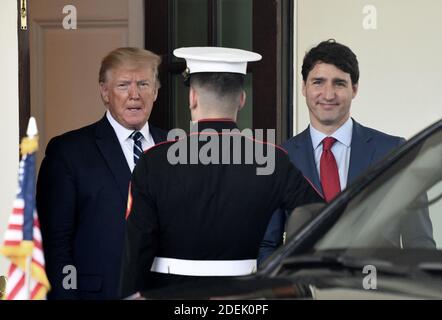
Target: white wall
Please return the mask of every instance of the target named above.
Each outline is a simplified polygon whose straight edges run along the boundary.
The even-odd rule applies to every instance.
[[[302,131],[309,123],[307,107],[300,89],[302,84],[301,71],[302,60],[306,51],[321,41],[331,38],[349,46],[357,55],[360,67],[359,95],[352,102],[352,116],[361,123],[385,132],[408,138],[430,124],[442,117],[442,42],[440,38],[442,31],[442,0],[297,0],[297,13],[295,17],[295,64],[296,68],[295,95],[294,129],[296,133]],[[374,5],[377,15],[377,30],[367,30],[363,28],[363,21],[368,15],[363,13],[363,8],[368,5]]]
[[[1,149],[0,182],[0,240],[2,246],[3,238],[11,208],[17,185],[18,154],[19,150],[18,111],[18,51],[17,28],[17,4],[16,0],[3,0],[0,12],[0,50],[1,54],[0,67],[2,74],[0,78],[0,84],[2,100],[0,123],[0,143]],[[2,255],[0,258],[0,275],[6,274],[8,262]]]

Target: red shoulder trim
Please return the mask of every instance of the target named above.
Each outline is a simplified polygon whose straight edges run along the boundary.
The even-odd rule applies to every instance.
[[[169,140],[163,141],[145,150],[143,153],[146,153],[154,148],[155,148],[161,145],[169,143],[173,143],[177,141],[179,141],[179,139],[174,139],[176,140]]]
[[[236,122],[233,119],[229,118],[206,118],[198,120],[195,122]]]
[[[187,136],[196,135],[239,135],[243,136],[243,137],[258,143],[269,145],[270,145],[280,150],[286,154],[288,154],[288,152],[283,148],[279,146],[269,142],[266,142],[245,136],[246,135],[241,134],[241,132],[218,132],[214,133],[204,132],[192,132]]]
[[[283,148],[282,147],[272,143],[254,139],[241,134],[241,132],[217,132],[213,133],[207,132],[192,132],[188,134],[187,134],[186,138],[195,135],[240,135],[244,137],[257,143],[268,145],[272,146],[278,149],[288,155],[288,152]],[[169,140],[161,142],[151,147],[144,151],[144,153],[146,153],[152,149],[158,146],[169,143],[173,143],[178,141],[184,139],[184,137],[180,139]]]

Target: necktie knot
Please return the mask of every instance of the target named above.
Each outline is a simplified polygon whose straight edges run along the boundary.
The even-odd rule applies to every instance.
[[[335,138],[331,137],[327,137],[322,140],[323,148],[324,151],[330,151],[333,145],[337,140]]]
[[[142,133],[138,131],[134,131],[131,135],[131,138],[136,142],[140,141],[143,137]]]

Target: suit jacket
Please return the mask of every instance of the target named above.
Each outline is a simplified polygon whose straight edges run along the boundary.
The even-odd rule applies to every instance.
[[[128,189],[131,173],[115,132],[105,116],[96,123],[64,134],[51,139],[47,147],[45,156],[40,169],[37,185],[37,208],[41,226],[46,264],[46,270],[52,289],[48,294],[48,299],[110,299],[118,297],[118,286],[125,227],[125,214],[128,195]],[[155,143],[165,140],[166,132],[149,125],[150,131]],[[76,289],[66,290],[66,286],[72,288]]]
[[[373,129],[365,127],[353,120],[353,127],[349,168],[347,186],[361,174],[395,148],[406,140],[399,137],[389,135]],[[322,193],[322,188],[316,167],[309,127],[306,130],[291,138],[282,145],[288,152],[290,159],[295,165],[314,186]],[[276,210],[272,217],[261,245],[259,254],[258,263],[262,263],[269,255],[271,255],[282,242],[282,236],[284,231],[287,214],[281,210]],[[420,224],[422,232],[416,232],[413,227],[413,223],[405,224],[413,231],[406,234],[412,233],[415,235],[423,233],[423,242],[429,245],[433,244],[431,221],[429,220],[428,213],[423,213],[423,215],[418,217],[419,221],[414,221],[414,227]]]

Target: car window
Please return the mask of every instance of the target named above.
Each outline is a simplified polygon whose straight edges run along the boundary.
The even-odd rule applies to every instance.
[[[388,248],[402,250],[412,250],[421,249],[434,251],[442,249],[442,131],[439,130],[417,145],[379,176],[372,181],[365,189],[349,201],[338,221],[314,244],[314,251],[333,250],[338,249],[343,250],[359,248],[364,249],[383,249]]]
[[[430,204],[429,207],[429,214],[434,227],[435,225],[436,228],[433,227],[434,238],[436,242],[438,250],[442,248],[442,202],[441,198],[442,194],[442,182],[440,179],[434,186],[430,188],[427,192]]]

